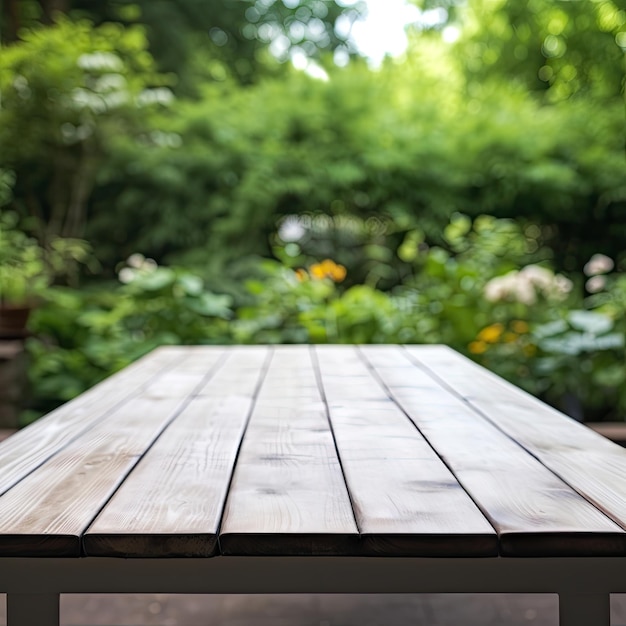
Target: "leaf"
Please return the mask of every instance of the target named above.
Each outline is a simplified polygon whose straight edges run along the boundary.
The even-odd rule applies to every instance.
[[[178,282],[182,287],[186,294],[192,296],[196,296],[201,294],[204,288],[203,282],[201,278],[192,274],[184,274],[178,277]]]
[[[533,331],[533,335],[537,340],[561,334],[568,329],[568,323],[564,320],[557,320],[537,326]]]
[[[189,309],[201,315],[211,317],[219,317],[223,319],[228,319],[233,315],[230,307],[232,303],[232,297],[225,295],[217,295],[209,293],[204,293],[198,298],[190,299],[186,300]]]
[[[599,369],[593,372],[593,379],[595,383],[607,387],[614,387],[621,386],[624,382],[626,378],[626,368],[622,365],[615,364],[610,366]]]
[[[575,356],[585,352],[593,352],[621,348],[624,346],[624,335],[621,333],[614,333],[598,337],[588,334],[584,334],[576,332],[570,332],[560,337],[556,337],[546,338],[538,344],[544,351]]]
[[[592,333],[596,335],[600,335],[610,331],[613,327],[613,321],[607,316],[597,312],[581,310],[574,310],[569,313],[568,320],[572,327],[583,332]]]
[[[166,267],[160,267],[145,275],[141,275],[134,280],[132,284],[137,287],[146,291],[158,291],[173,284],[176,278],[174,271]]]
[[[371,259],[382,262],[388,262],[392,259],[393,255],[393,251],[389,248],[382,245],[373,244],[365,246],[364,250],[368,258]]]
[[[595,349],[601,350],[618,349],[623,348],[625,344],[624,335],[623,333],[612,333],[610,334],[601,336],[601,337],[594,338]]]
[[[265,283],[259,280],[250,280],[246,281],[245,285],[250,294],[255,295],[259,295],[264,292],[266,288]]]

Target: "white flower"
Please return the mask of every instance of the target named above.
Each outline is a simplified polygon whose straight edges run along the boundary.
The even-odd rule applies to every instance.
[[[515,290],[512,294],[513,300],[530,306],[536,302],[537,296],[533,283],[527,279],[520,273],[515,287]]]
[[[120,282],[127,284],[133,281],[136,275],[136,271],[130,267],[126,267],[121,269],[118,275]]]
[[[583,269],[586,276],[593,276],[610,272],[614,267],[614,261],[609,257],[602,254],[594,254],[591,258],[585,265]]]
[[[600,275],[596,275],[591,277],[586,281],[585,286],[586,290],[590,293],[596,293],[601,291],[605,288],[606,284],[606,278]]]
[[[138,253],[134,253],[128,257],[126,262],[128,266],[133,268],[140,269],[146,260],[143,254]]]
[[[278,234],[282,241],[287,242],[296,242],[302,239],[302,237],[306,234],[306,230],[298,217],[290,216],[283,221],[279,227]]]
[[[502,276],[496,277],[487,282],[484,289],[485,298],[491,302],[506,300],[518,302],[528,305],[534,304],[539,294],[549,299],[562,299],[572,290],[572,282],[564,276],[555,274],[550,270],[537,265],[529,265],[518,271],[512,271]]]
[[[529,265],[520,270],[520,275],[529,280],[533,285],[538,287],[543,291],[550,289],[553,283],[554,275],[551,271],[538,265]]]
[[[484,289],[484,294],[487,300],[493,302],[503,300],[508,296],[511,289],[511,286],[514,282],[518,273],[517,271],[513,271],[503,276],[496,277],[487,282]]]
[[[570,293],[573,287],[573,284],[571,280],[560,274],[555,276],[554,283],[555,290],[557,295],[563,298],[569,293]]]

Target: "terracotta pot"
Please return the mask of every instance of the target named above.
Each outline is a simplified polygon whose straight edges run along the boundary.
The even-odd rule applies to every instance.
[[[29,333],[26,327],[32,307],[27,305],[17,306],[9,305],[4,303],[0,303],[0,339],[13,339],[26,337]]]

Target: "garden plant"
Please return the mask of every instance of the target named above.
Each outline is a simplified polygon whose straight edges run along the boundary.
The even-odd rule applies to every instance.
[[[364,9],[360,3],[329,0],[225,0],[219,3],[106,2],[28,0],[3,3],[0,31],[0,300],[39,301],[29,321],[30,393],[23,421],[35,418],[163,343],[445,343],[579,419],[623,420],[626,415],[624,340],[626,329],[626,185],[626,163],[623,140],[626,9],[621,0],[504,2],[415,0],[423,19],[409,28],[407,53],[372,68],[349,39],[350,26]]]

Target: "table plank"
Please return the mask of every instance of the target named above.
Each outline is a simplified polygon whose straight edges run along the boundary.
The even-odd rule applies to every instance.
[[[505,556],[593,556],[626,554],[626,451],[444,347],[351,346],[209,347],[169,348],[158,351],[27,429],[0,447],[0,556],[79,556],[83,536],[84,555],[166,557],[227,555],[338,555],[485,556],[500,553]]]
[[[166,430],[124,482],[85,534],[83,540],[84,552],[89,556],[163,557],[214,556],[217,551],[217,531],[236,456],[257,389],[264,373],[264,364],[270,352],[265,348],[232,348],[221,366],[198,392],[181,414]]]
[[[190,352],[174,371],[166,372],[145,387],[141,395],[130,399],[113,410],[105,419],[63,448],[35,472],[31,473],[0,498],[0,556],[78,556],[80,552],[80,536],[126,476],[163,430],[178,414],[187,403],[195,381],[195,387],[202,385],[207,371],[221,358],[223,351],[209,350]]]
[[[326,414],[325,407],[317,385],[310,353],[306,346],[276,348],[245,433],[227,501],[220,534],[222,553],[230,555],[329,555],[353,554],[358,548],[359,536]]]
[[[400,347],[365,347],[361,350],[398,403],[424,434],[499,532],[501,553],[506,556],[572,556],[626,554],[626,533],[550,471],[545,466],[454,394],[425,368],[433,365],[431,348],[426,352],[419,352],[424,369],[417,367]],[[447,357],[440,373],[448,381],[454,377],[453,359]],[[483,384],[474,377],[471,381],[472,389],[480,388],[480,393],[490,394],[492,384]],[[534,429],[541,435],[535,421]]]
[[[362,536],[364,553],[376,555],[437,556],[487,556],[497,554],[497,537],[494,530],[413,424],[390,398],[362,360],[355,347],[317,346],[315,350],[334,434]]]
[[[131,397],[139,395],[144,388],[185,357],[185,349],[177,347],[159,348],[105,380],[34,423],[16,433],[0,444],[0,496],[34,470],[62,448],[100,422],[106,415]]]

